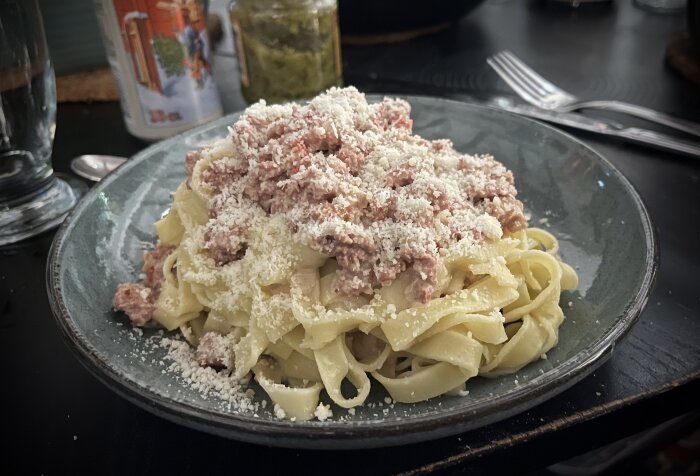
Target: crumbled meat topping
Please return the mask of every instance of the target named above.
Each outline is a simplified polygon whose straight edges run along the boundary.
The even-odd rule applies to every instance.
[[[152,292],[150,288],[140,283],[123,283],[118,285],[117,290],[113,298],[113,307],[126,313],[134,326],[142,327],[152,319],[155,310],[154,299],[152,299]]]
[[[464,155],[455,150],[449,140],[430,141],[413,134],[409,103],[399,99],[385,99],[377,104],[368,104],[364,96],[352,87],[341,89],[333,88],[304,105],[294,104],[268,106],[262,101],[250,107],[230,129],[231,154],[211,162],[201,175],[201,182],[210,192],[210,219],[206,226],[204,247],[218,265],[224,265],[244,256],[248,231],[254,228],[256,220],[271,215],[282,215],[297,238],[312,248],[336,259],[339,267],[336,283],[338,292],[348,295],[371,293],[376,286],[389,284],[401,272],[412,269],[418,278],[411,288],[415,298],[423,302],[430,300],[436,283],[439,251],[459,242],[476,244],[501,237],[503,230],[514,231],[528,226],[522,203],[518,200],[512,173],[490,155]],[[188,157],[188,173],[196,159]]]
[[[149,324],[153,317],[155,309],[155,302],[159,294],[164,279],[163,270],[163,264],[168,255],[173,251],[175,247],[159,243],[154,250],[145,252],[143,270],[146,278],[140,283],[127,283],[119,284],[113,299],[113,309],[121,310],[127,314],[133,326],[142,327]]]
[[[198,365],[219,368],[229,367],[231,359],[231,340],[229,336],[224,336],[214,332],[206,332],[200,339],[195,354]]]
[[[185,163],[187,182],[188,186],[190,183],[194,168],[196,164],[202,157],[200,151],[191,151],[186,154]]]
[[[163,264],[168,255],[176,248],[174,246],[158,243],[154,250],[145,252],[143,270],[146,276],[145,284],[151,288],[158,292],[164,280],[163,269]]]

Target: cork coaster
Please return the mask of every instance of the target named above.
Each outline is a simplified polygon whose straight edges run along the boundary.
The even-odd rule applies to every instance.
[[[59,76],[56,79],[57,98],[58,102],[110,101],[114,101],[118,100],[118,91],[109,67],[97,70],[82,72]]]
[[[666,52],[666,58],[668,63],[675,69],[688,79],[693,82],[700,85],[700,59],[694,53],[688,34],[685,32],[673,36],[667,45]]]

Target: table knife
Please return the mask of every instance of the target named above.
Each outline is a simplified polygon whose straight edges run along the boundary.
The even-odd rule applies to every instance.
[[[686,140],[662,133],[650,130],[633,127],[626,127],[611,120],[593,118],[577,113],[563,113],[540,109],[534,106],[516,103],[508,98],[499,97],[492,99],[481,104],[535,119],[567,127],[621,138],[629,142],[647,145],[664,150],[668,150],[691,157],[700,158],[700,143]]]

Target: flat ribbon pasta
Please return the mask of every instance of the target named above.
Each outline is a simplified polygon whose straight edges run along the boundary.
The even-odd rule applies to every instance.
[[[210,192],[199,180],[204,162],[195,167],[191,187],[179,186],[171,212],[156,225],[161,243],[177,246],[163,264],[165,280],[156,303],[155,319],[168,329],[182,328],[194,345],[208,332],[232,335],[233,374],[242,380],[250,373],[284,416],[300,420],[312,419],[323,390],[337,406],[349,409],[364,403],[372,385],[369,374],[398,402],[411,403],[455,392],[478,375],[492,377],[515,372],[555,346],[564,316],[559,301],[562,290],[574,289],[579,282],[574,270],[558,258],[559,245],[555,237],[545,230],[530,228],[477,247],[449,252],[440,260],[437,293],[424,305],[406,298],[415,276],[405,272],[370,296],[345,297],[335,292],[336,262],[293,240],[280,220],[269,218],[252,234],[242,259],[217,267],[201,248],[203,227],[207,220],[205,203]]]

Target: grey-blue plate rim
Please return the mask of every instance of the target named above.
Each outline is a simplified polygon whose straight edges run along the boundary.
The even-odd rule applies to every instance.
[[[647,302],[655,283],[659,261],[658,239],[649,213],[637,190],[613,164],[591,147],[570,134],[544,123],[495,108],[435,97],[416,95],[401,95],[407,99],[414,98],[469,106],[476,109],[485,109],[550,130],[591,151],[602,165],[620,181],[633,199],[643,225],[646,249],[644,278],[637,293],[619,317],[617,323],[588,348],[559,365],[557,376],[548,381],[541,377],[533,378],[528,384],[504,396],[496,397],[491,405],[478,416],[458,409],[407,419],[394,424],[378,424],[372,421],[344,422],[338,427],[315,421],[295,422],[284,420],[266,421],[252,416],[238,415],[222,416],[184,403],[171,400],[122,378],[93,345],[82,337],[81,333],[72,321],[63,298],[59,282],[59,255],[65,237],[84,207],[110,183],[118,178],[119,174],[110,174],[87,193],[68,216],[57,232],[49,252],[46,281],[51,310],[62,333],[79,360],[96,378],[118,394],[139,407],[173,422],[192,428],[221,436],[248,442],[300,449],[358,449],[393,446],[421,442],[466,432],[507,418],[531,408],[557,395],[589,375],[607,360],[616,346],[639,317]],[[203,132],[219,124],[232,123],[240,112],[236,112],[212,122],[174,136],[169,141]],[[148,156],[163,143],[159,141],[138,153],[120,167],[128,169],[137,166],[140,158]],[[385,95],[368,95],[369,99],[381,98]]]

